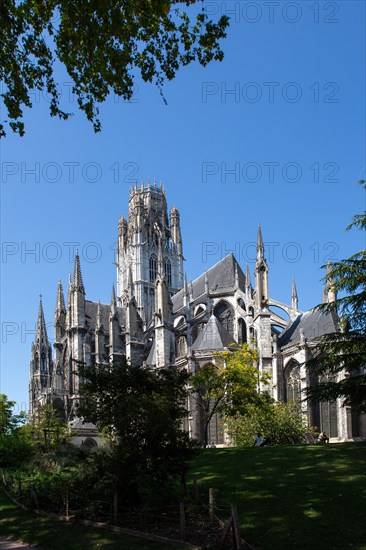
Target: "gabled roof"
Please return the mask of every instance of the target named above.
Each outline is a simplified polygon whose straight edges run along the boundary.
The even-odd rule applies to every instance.
[[[235,287],[235,271],[237,268],[239,288],[245,292],[245,276],[241,268],[233,254],[229,254],[197,278],[191,283],[188,284],[188,290],[190,291],[191,284],[193,291],[193,300],[205,294],[205,285],[206,273],[207,273],[209,292],[218,292],[228,290],[233,290]],[[173,308],[173,312],[179,310],[183,305],[184,289],[182,289],[172,297]]]
[[[303,335],[306,340],[310,342],[320,336],[334,332],[337,330],[337,318],[334,312],[330,313],[327,313],[312,309],[298,316],[281,335],[278,340],[279,348],[291,344],[300,343],[301,333],[303,330]]]
[[[232,344],[236,344],[232,337],[213,314],[212,314],[204,328],[195,341],[192,346],[193,351],[213,350],[217,351],[222,350]]]

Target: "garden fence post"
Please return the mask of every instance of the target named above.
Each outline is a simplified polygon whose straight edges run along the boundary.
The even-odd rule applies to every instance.
[[[185,514],[184,503],[180,503],[180,520],[181,536],[181,540],[184,540],[185,536]]]
[[[213,521],[214,521],[215,516],[214,507],[214,492],[213,488],[209,488],[209,506],[210,520]]]
[[[69,518],[69,490],[70,489],[66,488],[65,495],[65,514],[66,518]]]
[[[232,503],[231,506],[232,514],[233,528],[234,538],[237,550],[241,550],[242,548],[242,543],[241,539],[239,526],[239,522],[236,504]]]
[[[115,525],[118,521],[118,494],[117,491],[114,495],[113,508],[113,514]]]

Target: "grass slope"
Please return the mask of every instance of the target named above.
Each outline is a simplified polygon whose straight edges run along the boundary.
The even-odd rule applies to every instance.
[[[66,524],[54,519],[31,514],[20,509],[0,490],[0,534],[13,537],[29,544],[38,546],[44,550],[85,550],[104,549],[112,550],[116,549],[131,550],[177,550],[177,546],[165,545],[160,542],[153,542],[138,538],[115,534],[102,530],[82,526],[75,524]]]
[[[366,550],[366,444],[330,444],[320,446],[314,445],[232,449],[207,449],[194,461],[191,480],[195,477],[200,483],[201,496],[206,502],[208,487],[215,488],[217,496],[218,515],[223,518],[227,516],[230,502],[237,502],[242,536],[258,550],[289,550],[340,549]]]

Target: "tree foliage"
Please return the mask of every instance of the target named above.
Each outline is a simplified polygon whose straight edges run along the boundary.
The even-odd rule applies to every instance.
[[[85,381],[82,391],[83,396],[78,413],[88,421],[94,422],[100,428],[106,430],[113,447],[105,459],[109,461],[110,482],[126,502],[134,503],[146,500],[148,492],[151,497],[166,487],[178,477],[184,482],[189,460],[193,457],[195,445],[182,428],[182,421],[186,413],[185,406],[187,394],[186,388],[187,374],[173,369],[164,369],[157,371],[142,367],[130,366],[125,360],[118,364],[98,364],[81,369]]]
[[[320,337],[315,353],[315,357],[306,364],[318,377],[319,383],[307,389],[307,398],[313,401],[333,401],[340,397],[344,399],[343,405],[351,405],[354,411],[366,412],[366,250],[361,250],[350,257],[333,264],[325,279],[326,283],[339,295],[336,301],[316,306],[320,311],[331,312],[339,316],[339,331]],[[364,232],[366,225],[366,212],[355,216],[347,229],[358,228]],[[363,180],[362,185],[366,188]]]
[[[248,406],[254,403],[258,405],[267,399],[267,395],[258,393],[259,383],[268,383],[268,375],[260,373],[257,365],[258,357],[257,350],[245,344],[235,351],[225,351],[215,353],[215,364],[209,364],[204,366],[192,376],[191,382],[198,408],[202,415],[204,423],[204,446],[208,444],[208,426],[214,414],[219,413],[226,418],[238,414],[244,414]]]
[[[67,424],[60,417],[59,411],[50,404],[45,404],[42,406],[37,408],[37,410],[25,428],[33,440],[43,444],[46,450],[48,451],[56,446],[61,440],[66,438],[68,434]]]
[[[26,413],[14,414],[13,410],[16,403],[13,401],[9,401],[5,394],[0,394],[0,467],[14,467],[21,464],[32,455],[32,446],[30,441],[27,437],[22,426],[26,419]]]
[[[0,394],[0,435],[13,433],[17,428],[25,422],[26,416],[24,412],[22,412],[19,414],[14,414],[13,410],[16,403],[15,401],[9,401],[5,394]]]
[[[201,11],[193,18],[181,7],[196,4],[199,0],[67,0],[3,0],[0,7],[1,35],[0,76],[5,85],[2,96],[8,117],[0,127],[0,136],[6,136],[6,125],[19,135],[24,135],[23,107],[32,107],[31,91],[35,89],[46,92],[50,98],[50,114],[65,120],[71,115],[60,106],[60,91],[54,75],[54,67],[56,59],[63,64],[72,81],[72,91],[80,108],[91,122],[96,132],[101,128],[98,105],[112,92],[126,100],[130,100],[133,94],[135,77],[139,74],[144,82],[155,83],[161,92],[165,80],[172,80],[180,67],[197,61],[204,66],[213,60],[223,60],[223,55],[218,42],[226,36],[225,30],[228,25],[228,17],[222,16],[216,24],[205,14],[203,1]]]

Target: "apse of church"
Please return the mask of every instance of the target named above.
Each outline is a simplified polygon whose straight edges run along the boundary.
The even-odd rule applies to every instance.
[[[274,399],[285,401],[298,399],[302,392],[312,381],[303,363],[313,355],[316,337],[337,330],[337,317],[313,311],[302,312],[298,307],[298,297],[295,281],[289,284],[290,306],[273,298],[261,227],[257,231],[256,261],[253,267],[253,286],[249,265],[243,270],[232,253],[226,256],[189,283],[184,270],[183,243],[179,210],[174,206],[168,211],[166,193],[162,186],[143,184],[130,190],[127,218],[122,216],[118,223],[118,242],[116,254],[117,287],[112,286],[110,304],[89,300],[84,285],[79,254],[75,256],[73,277],[69,276],[66,302],[61,281],[58,285],[54,318],[54,351],[48,340],[42,301],[39,309],[36,335],[31,354],[29,396],[31,416],[43,403],[52,402],[70,422],[74,418],[80,390],[80,382],[75,365],[117,361],[124,357],[133,365],[145,365],[151,368],[177,368],[192,373],[215,360],[215,353],[227,349],[235,350],[243,343],[257,347],[260,370],[269,374],[269,384],[259,389],[270,391]],[[365,420],[347,419],[337,403],[337,416],[332,408],[303,405],[303,411],[310,424],[319,423],[331,427],[331,435],[343,440],[352,438],[352,429],[359,434],[366,433]],[[186,426],[191,436],[202,441],[202,420],[193,400],[189,400],[187,413]],[[228,442],[219,419],[214,417],[209,438],[220,445]],[[325,288],[324,300],[335,300],[332,288]]]

